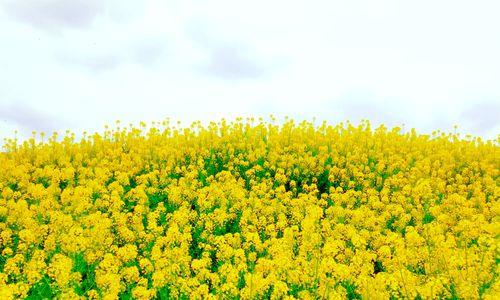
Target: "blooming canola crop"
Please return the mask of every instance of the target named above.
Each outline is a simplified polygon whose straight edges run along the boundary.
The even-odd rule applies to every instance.
[[[385,299],[394,298],[417,299],[493,299],[500,295],[499,273],[500,195],[500,153],[498,142],[437,132],[429,135],[382,126],[373,128],[365,121],[355,126],[347,122],[336,125],[269,121],[240,118],[233,122],[222,121],[204,126],[198,121],[185,128],[168,122],[109,128],[78,140],[70,132],[63,137],[54,135],[41,142],[33,138],[22,143],[7,139],[4,152],[0,154],[0,299],[26,298],[97,299],[295,299]]]

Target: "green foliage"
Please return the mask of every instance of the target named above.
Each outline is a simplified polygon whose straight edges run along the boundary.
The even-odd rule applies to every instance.
[[[129,284],[126,286],[126,290],[121,292],[119,295],[119,299],[122,300],[132,300],[134,299],[132,293],[133,288],[135,288],[136,284]]]
[[[244,288],[246,284],[244,274],[245,276],[245,272],[241,271],[240,270],[239,275],[238,281],[237,288],[240,289]]]
[[[381,273],[379,272],[384,272],[386,271],[382,263],[383,262],[376,260],[378,261],[374,261],[374,274]]]
[[[455,285],[456,284],[452,283],[447,288],[450,294],[450,297],[446,299],[453,300],[458,300],[460,299],[456,291]]]
[[[61,191],[67,188],[65,187],[68,187],[69,183],[69,181],[68,180],[63,180],[59,182],[59,187],[61,190]]]
[[[480,286],[478,291],[481,298],[483,296],[485,292],[489,290],[492,286],[496,279],[496,276],[493,276],[493,278],[491,280],[484,283]]]
[[[342,282],[341,281],[341,286],[343,286],[346,290],[346,295],[347,299],[362,299],[360,294],[356,291],[357,288],[355,284],[349,280],[347,280]]]
[[[397,228],[396,228],[394,224],[397,220],[397,217],[395,216],[391,216],[386,222],[386,227],[387,229],[392,231],[396,231]]]
[[[332,185],[332,184],[329,180],[329,172],[326,168],[318,177],[317,179],[317,183],[319,194],[320,195],[324,193],[328,193],[330,188]]]
[[[82,278],[81,283],[75,286],[75,292],[79,295],[85,295],[89,291],[96,288],[95,277],[95,269],[98,264],[88,264],[84,258],[83,253],[78,253],[72,256],[73,262],[73,266],[72,271],[81,273]]]
[[[151,209],[155,210],[160,202],[167,203],[168,201],[168,195],[165,194],[161,192],[157,192],[159,193],[150,194],[146,195],[148,196],[148,204]]]
[[[48,188],[50,185],[50,178],[46,177],[40,177],[34,182],[40,184],[41,184],[45,187],[43,188]]]
[[[199,259],[202,257],[203,249],[201,249],[200,244],[203,241],[201,237],[204,229],[203,227],[195,227],[192,233],[192,239],[190,245],[189,252],[190,256],[194,259]]]
[[[435,218],[430,212],[426,211],[425,210],[424,216],[421,223],[426,224],[430,223],[435,220]]]
[[[426,272],[424,266],[420,265],[412,266],[410,265],[406,267],[409,271],[417,275],[426,275]]]
[[[288,295],[292,296],[296,298],[298,298],[298,295],[300,291],[304,290],[304,289],[301,285],[295,284],[291,284],[289,287]]]
[[[0,255],[0,273],[3,272],[5,263],[7,258],[5,257],[1,254]]]
[[[213,273],[217,273],[217,271],[219,268],[221,266],[225,263],[217,259],[216,255],[216,251],[214,250],[212,250],[208,253],[210,253],[211,262],[210,271]]]
[[[172,299],[170,295],[170,287],[171,286],[167,285],[163,287],[159,289],[158,288],[157,294],[156,296],[158,300],[165,300]]]
[[[126,198],[123,200],[124,204],[124,211],[128,212],[132,212],[137,203],[136,201],[131,201],[130,199]]]
[[[50,282],[50,278],[46,275],[44,276],[43,276],[41,280],[32,286],[30,290],[28,292],[28,296],[25,298],[31,300],[54,299],[56,297],[56,293],[52,288]]]

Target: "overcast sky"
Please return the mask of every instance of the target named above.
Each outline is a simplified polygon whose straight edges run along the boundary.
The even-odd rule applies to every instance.
[[[0,137],[13,137],[15,129],[24,137],[33,130],[49,132],[56,130],[97,131],[119,119],[123,122],[158,121],[168,117],[188,123],[197,119],[205,121],[240,116],[290,116],[297,119],[326,120],[332,124],[348,119],[355,122],[366,117],[376,124],[402,125],[427,132],[437,129],[452,131],[455,123],[461,132],[494,139],[500,132],[500,1],[400,1],[332,1],[289,1],[149,0],[135,1],[113,0],[0,0]]]

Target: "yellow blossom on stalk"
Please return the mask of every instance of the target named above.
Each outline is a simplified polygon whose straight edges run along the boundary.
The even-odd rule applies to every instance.
[[[121,261],[126,262],[130,261],[136,258],[137,256],[137,247],[134,245],[128,244],[118,249],[116,255],[117,253],[117,255]]]
[[[382,126],[373,129],[367,120],[355,125],[348,122],[332,125],[287,119],[280,124],[273,116],[270,122],[253,118],[214,122],[204,125],[198,121],[185,128],[169,121],[125,127],[118,122],[115,128],[107,127],[102,133],[86,134],[78,141],[72,133],[39,141],[34,137],[24,142],[8,139],[0,156],[0,299],[37,298],[78,299],[167,299],[171,298],[210,299],[238,298],[243,299],[384,299],[393,298],[416,299],[456,298],[471,299],[496,299],[500,293],[498,259],[500,227],[500,158],[499,141],[438,132],[429,135]]]
[[[60,253],[54,255],[50,264],[49,264],[47,272],[50,277],[56,282],[59,287],[63,288],[68,285],[71,278],[72,268],[72,260],[66,256]]]

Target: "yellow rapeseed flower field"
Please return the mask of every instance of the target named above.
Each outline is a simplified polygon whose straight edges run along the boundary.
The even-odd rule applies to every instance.
[[[336,125],[271,121],[238,118],[235,122],[222,121],[203,126],[197,121],[187,128],[165,122],[107,129],[101,134],[86,135],[80,140],[70,133],[62,137],[50,136],[43,142],[33,138],[22,143],[7,139],[4,152],[0,153],[0,299],[26,298],[93,299],[346,299],[436,299],[494,299],[500,295],[499,273],[500,195],[500,150],[498,142],[437,132],[430,135],[381,126],[373,129],[367,121],[355,126],[349,123]]]

